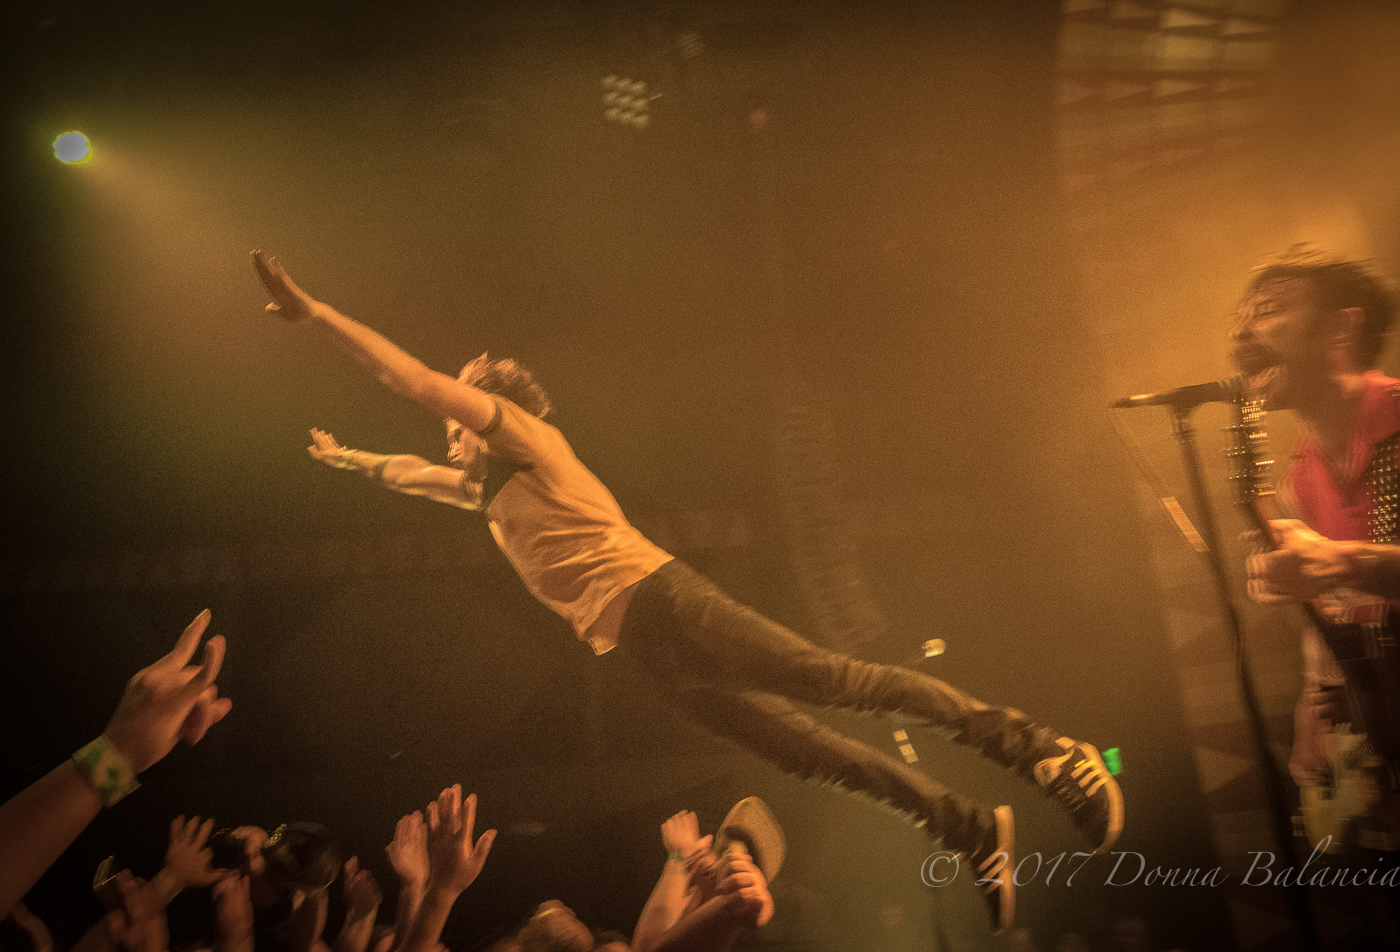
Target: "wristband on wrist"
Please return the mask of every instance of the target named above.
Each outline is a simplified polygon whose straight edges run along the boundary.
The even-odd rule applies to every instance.
[[[183,884],[178,881],[168,870],[162,868],[151,881],[151,885],[156,889],[160,896],[164,905],[168,905],[184,888]]]
[[[353,457],[357,451],[349,448],[344,448],[340,454],[340,462],[336,467],[346,470],[353,470],[357,469]]]
[[[345,921],[347,925],[353,923],[361,921],[367,918],[377,918],[380,905],[377,903],[367,909],[360,911],[347,911]]]
[[[670,851],[667,856],[667,862],[676,862],[685,863],[687,858],[684,854],[676,851]]]
[[[123,754],[114,747],[106,736],[102,735],[73,754],[72,759],[79,770],[96,791],[104,806],[111,807],[140,786],[134,770]]]

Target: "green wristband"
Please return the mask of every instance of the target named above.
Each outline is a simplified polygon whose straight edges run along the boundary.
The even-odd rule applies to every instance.
[[[357,467],[354,462],[353,457],[356,450],[345,448],[340,452],[340,462],[337,467],[346,470],[355,471]]]
[[[151,881],[151,884],[161,896],[163,903],[167,906],[183,891],[184,887],[168,870],[162,868]]]
[[[135,772],[125,756],[112,745],[109,739],[102,735],[73,754],[72,760],[97,793],[106,807],[111,807],[139,787]]]
[[[674,851],[668,852],[667,861],[673,861],[683,863],[685,863],[687,858],[684,854]]]

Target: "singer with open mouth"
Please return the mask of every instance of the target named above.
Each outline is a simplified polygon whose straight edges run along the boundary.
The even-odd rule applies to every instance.
[[[1232,360],[1244,378],[1247,394],[1270,411],[1293,411],[1304,431],[1279,492],[1280,504],[1302,518],[1269,520],[1267,533],[1247,533],[1256,546],[1247,563],[1249,594],[1261,603],[1307,603],[1316,622],[1303,632],[1304,686],[1295,709],[1295,735],[1289,768],[1300,789],[1307,837],[1350,861],[1400,847],[1400,653],[1396,647],[1390,609],[1400,601],[1400,549],[1395,534],[1400,505],[1397,453],[1400,449],[1400,382],[1376,369],[1394,318],[1397,294],[1391,281],[1368,264],[1299,244],[1256,268],[1240,301],[1230,335]],[[1392,938],[1400,933],[1400,890],[1380,889],[1372,906],[1382,920],[1371,924]]]

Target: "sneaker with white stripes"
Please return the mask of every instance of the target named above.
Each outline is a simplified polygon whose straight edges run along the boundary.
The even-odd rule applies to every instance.
[[[1124,804],[1121,789],[1109,771],[1098,750],[1089,744],[1062,737],[1056,742],[1062,752],[1051,753],[1034,765],[1034,777],[1046,794],[1058,800],[1069,812],[1073,821],[1096,848],[1094,853],[1102,854],[1111,848],[1122,831],[1124,820]]]

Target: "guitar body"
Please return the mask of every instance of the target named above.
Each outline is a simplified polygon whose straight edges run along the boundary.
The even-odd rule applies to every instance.
[[[1300,789],[1301,812],[1308,843],[1334,855],[1358,846],[1384,850],[1400,850],[1400,649],[1396,645],[1392,615],[1385,601],[1365,596],[1355,600],[1340,614],[1336,604],[1304,604],[1306,614],[1341,670],[1345,683],[1350,724],[1335,724],[1330,736],[1327,783]],[[1261,427],[1262,407],[1237,401],[1239,418],[1230,455],[1235,464],[1232,476],[1237,500],[1263,538],[1272,539],[1267,502],[1271,495],[1266,468],[1272,463],[1260,454],[1266,438]]]
[[[1318,616],[1319,632],[1345,677],[1353,725],[1366,733],[1374,750],[1389,763],[1400,764],[1400,650],[1395,646],[1392,618],[1387,606],[1382,603],[1379,607],[1382,616],[1366,622],[1330,623]]]
[[[1348,725],[1338,725],[1331,735],[1328,780],[1319,786],[1300,786],[1300,811],[1305,835],[1309,845],[1327,854],[1337,855],[1364,843],[1374,849],[1394,849],[1395,845],[1375,845],[1380,842],[1394,843],[1394,823],[1397,818],[1394,806],[1378,796],[1381,784],[1365,735],[1352,733]],[[1384,838],[1374,835],[1380,830],[1391,834]]]

